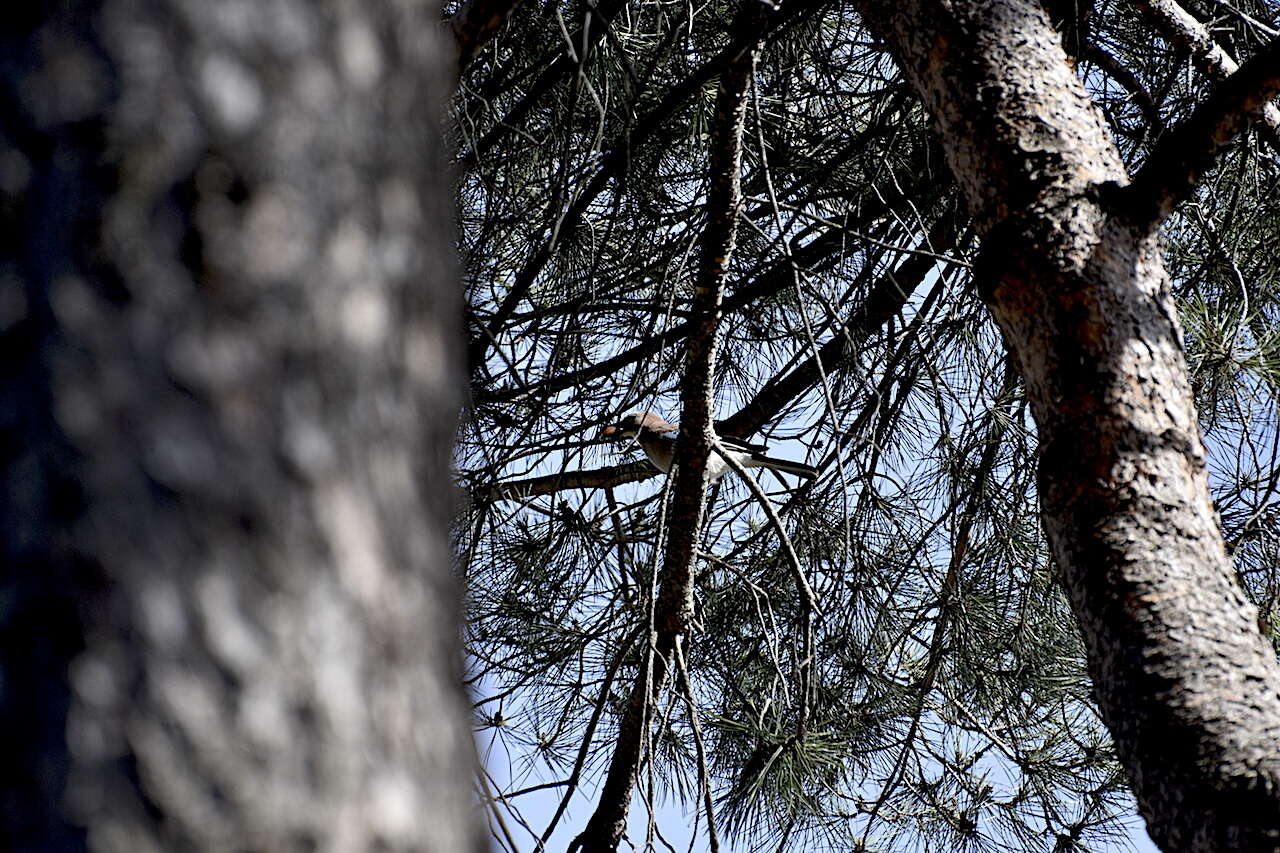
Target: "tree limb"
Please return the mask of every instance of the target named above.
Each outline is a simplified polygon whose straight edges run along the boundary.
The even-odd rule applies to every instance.
[[[1238,71],[1239,65],[1216,41],[1204,25],[1174,0],[1135,0],[1135,4],[1161,34],[1171,42],[1186,49],[1199,70],[1212,80],[1221,82]],[[1259,117],[1266,139],[1276,150],[1280,152],[1280,109],[1274,104],[1266,104]]]
[[[1083,49],[1081,58],[1091,62],[1123,86],[1132,96],[1150,126],[1152,136],[1158,135],[1164,131],[1164,120],[1155,101],[1136,76],[1130,69],[1101,47],[1090,42]]]
[[[549,494],[565,490],[581,488],[603,488],[647,479],[659,473],[648,461],[630,463],[583,471],[571,471],[520,480],[515,480],[497,483],[472,493],[473,501],[488,502],[498,500],[510,500]]]
[[[570,848],[592,853],[615,850],[625,831],[628,809],[636,778],[644,732],[638,729],[647,701],[662,690],[678,638],[688,634],[693,610],[693,566],[705,511],[708,457],[712,449],[712,407],[720,309],[727,270],[734,250],[742,202],[740,183],[743,132],[748,92],[766,8],[756,0],[744,0],[734,27],[738,49],[728,57],[720,78],[709,168],[711,180],[707,203],[708,222],[700,241],[700,261],[691,309],[694,319],[688,347],[686,373],[681,383],[682,427],[675,454],[668,535],[655,608],[656,644],[651,678],[641,670],[621,729],[629,734],[625,740],[620,734],[596,811]]]
[[[1204,155],[1280,87],[1276,42],[1251,59],[1181,130],[1167,137],[1130,192],[1150,213],[1136,222],[1096,188],[1126,183],[1125,165],[1057,43],[1043,9],[1033,0],[858,0],[864,19],[888,42],[939,126],[952,171],[988,230],[974,277],[1022,374],[1040,440],[1038,485],[1044,529],[1082,631],[1096,698],[1153,838],[1163,849],[1184,851],[1275,850],[1280,840],[1280,673],[1274,651],[1257,630],[1257,610],[1245,600],[1224,546],[1209,492],[1205,457],[1170,286],[1154,227],[1161,211],[1203,171]]]
[[[1130,185],[1120,191],[1119,200],[1134,222],[1149,227],[1155,227],[1183,200],[1188,197],[1205,174],[1213,167],[1220,152],[1255,116],[1260,114],[1280,91],[1280,38],[1269,43],[1222,83],[1216,91],[1184,122],[1161,139]]]

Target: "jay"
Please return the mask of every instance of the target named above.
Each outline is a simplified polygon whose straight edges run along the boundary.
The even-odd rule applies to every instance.
[[[650,412],[634,412],[623,417],[618,423],[606,426],[601,435],[608,438],[620,437],[635,438],[654,466],[664,472],[670,472],[679,427]],[[748,444],[737,439],[720,437],[719,441],[725,453],[732,456],[742,467],[761,467],[791,473],[809,479],[816,479],[819,470],[809,465],[766,456],[767,446]],[[714,482],[730,469],[730,465],[713,450],[707,464],[709,479]]]

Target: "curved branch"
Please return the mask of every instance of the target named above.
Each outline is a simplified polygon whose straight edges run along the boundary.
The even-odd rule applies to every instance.
[[[1096,44],[1091,43],[1084,46],[1081,58],[1092,63],[1115,80],[1131,95],[1149,124],[1152,137],[1162,133],[1164,129],[1164,120],[1155,101],[1133,72],[1108,52]]]

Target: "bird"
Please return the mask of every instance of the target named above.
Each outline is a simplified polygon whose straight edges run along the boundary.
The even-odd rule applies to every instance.
[[[669,473],[673,462],[675,445],[679,427],[650,412],[641,411],[627,414],[621,420],[604,428],[601,435],[606,438],[635,438],[653,465],[661,471]],[[768,449],[765,445],[750,444],[734,438],[719,437],[719,441],[725,452],[744,467],[761,467],[790,473],[809,479],[818,478],[818,469],[808,465],[765,455]],[[714,482],[730,469],[730,464],[713,451],[707,462],[708,476]]]

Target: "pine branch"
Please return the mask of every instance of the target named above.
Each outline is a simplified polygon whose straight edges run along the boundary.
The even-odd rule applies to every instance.
[[[774,417],[788,404],[819,382],[821,375],[833,371],[843,362],[850,347],[884,325],[892,317],[900,312],[915,289],[938,263],[935,258],[924,255],[912,255],[896,270],[881,277],[861,303],[853,309],[840,329],[818,351],[785,375],[776,376],[769,380],[743,408],[717,425],[717,431],[722,435],[741,438],[753,434]],[[954,245],[956,234],[952,219],[948,216],[941,219],[921,245],[942,253]]]
[[[525,383],[494,390],[479,388],[473,389],[473,399],[477,405],[514,402],[550,395],[567,388],[578,387],[590,380],[609,376],[686,338],[694,328],[692,322],[686,321],[650,336],[612,357],[592,363],[572,372],[558,374],[537,382]],[[847,250],[848,234],[832,228],[807,243],[792,250],[790,258],[779,258],[754,280],[738,289],[723,300],[722,312],[726,314],[739,312],[792,286],[794,280],[793,265],[805,269],[824,268]],[[864,228],[890,213],[892,203],[901,199],[898,194],[867,186],[866,195],[850,201],[859,213],[846,224],[850,228]],[[921,184],[937,182],[921,172]],[[908,186],[904,191],[911,192],[922,188]]]
[[[766,32],[736,36],[729,45],[668,91],[665,97],[631,128],[609,144],[596,174],[562,217],[557,231],[563,233],[575,229],[586,211],[611,181],[623,174],[632,148],[665,127],[676,111],[713,79],[739,53],[756,39],[776,35],[786,23],[797,20],[824,4],[828,0],[798,0],[773,22]],[[515,277],[510,289],[497,309],[468,345],[468,361],[473,372],[481,366],[492,340],[503,328],[554,254],[556,247],[555,239],[548,237],[530,257]]]
[[[1203,177],[1214,165],[1219,154],[1280,92],[1280,39],[1276,39],[1263,48],[1233,74],[1184,122],[1162,138],[1130,185],[1120,190],[1119,201],[1138,224],[1157,226],[1178,203],[1188,197]]]
[[[1157,30],[1171,42],[1187,50],[1196,66],[1204,75],[1215,81],[1224,81],[1239,69],[1238,63],[1219,45],[1205,26],[1174,0],[1136,0],[1135,4]],[[1259,117],[1263,134],[1273,148],[1280,152],[1280,109],[1273,103],[1263,107]]]
[[[572,34],[571,41],[574,51],[581,51],[581,55],[575,57],[564,52],[541,72],[522,99],[504,116],[500,119],[472,146],[471,150],[457,158],[464,169],[472,167],[512,130],[520,125],[532,109],[557,85],[569,74],[581,67],[585,57],[607,31],[614,17],[625,6],[625,0],[605,0],[585,14],[583,24]]]
[[[707,203],[708,221],[700,242],[700,264],[695,285],[686,372],[681,384],[682,430],[675,454],[669,529],[654,617],[657,639],[651,674],[642,671],[637,679],[596,811],[570,848],[588,853],[614,852],[624,832],[645,733],[641,725],[648,700],[662,691],[677,639],[688,634],[693,610],[693,566],[705,511],[708,457],[712,450],[712,407],[720,309],[727,271],[735,247],[738,223],[742,211],[741,182],[742,139],[748,91],[758,50],[765,8],[756,0],[744,0],[734,28],[740,48],[729,57],[720,78],[709,168],[711,180]]]

